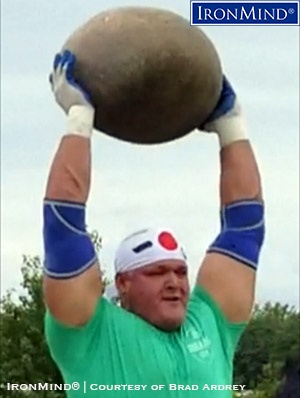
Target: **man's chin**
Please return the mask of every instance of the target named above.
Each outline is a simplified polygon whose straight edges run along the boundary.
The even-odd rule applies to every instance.
[[[175,331],[180,328],[184,321],[186,313],[186,308],[182,302],[164,302],[157,305],[155,310],[151,311],[152,316],[142,311],[137,312],[132,309],[130,311],[134,313],[156,328],[166,332],[170,332]]]
[[[155,326],[161,330],[167,332],[173,332],[179,329],[181,326],[183,322],[183,321],[181,318],[180,320],[176,319],[169,319],[161,322],[157,325]]]
[[[185,315],[185,310],[182,308],[173,308],[173,310],[170,310],[161,315],[160,319],[157,326],[158,327],[162,330],[167,331],[173,331],[177,330],[181,326],[184,321]]]

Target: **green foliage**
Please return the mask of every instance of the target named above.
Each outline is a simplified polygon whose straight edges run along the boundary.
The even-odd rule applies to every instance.
[[[264,390],[275,390],[283,375],[281,371],[287,358],[294,355],[300,351],[300,335],[299,331],[300,321],[300,314],[293,308],[291,308],[287,305],[266,303],[263,307],[255,307],[252,318],[245,332],[240,341],[235,358],[234,376],[236,384],[245,384],[248,389],[258,388]]]
[[[0,330],[1,352],[0,379],[3,383],[22,383],[27,384],[40,382],[59,383],[63,383],[61,376],[55,365],[51,359],[48,350],[44,337],[44,313],[45,309],[43,300],[41,278],[41,266],[39,257],[30,257],[24,256],[22,268],[22,281],[21,286],[24,292],[16,299],[13,291],[9,291],[1,300],[1,319]],[[25,396],[22,392],[9,391],[9,398]],[[39,391],[32,391],[29,398],[42,397],[44,392]],[[6,386],[0,386],[0,396],[7,396]],[[61,396],[52,394],[52,398],[58,398]]]

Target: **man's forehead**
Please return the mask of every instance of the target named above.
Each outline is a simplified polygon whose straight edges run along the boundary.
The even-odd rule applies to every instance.
[[[145,266],[141,268],[136,270],[137,271],[141,271],[141,272],[150,270],[155,269],[165,269],[184,268],[182,267],[187,268],[187,263],[182,260],[163,260],[155,262],[154,262]]]

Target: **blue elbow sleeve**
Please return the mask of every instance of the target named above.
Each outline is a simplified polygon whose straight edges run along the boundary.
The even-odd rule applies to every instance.
[[[97,258],[94,246],[86,230],[85,221],[85,206],[79,204],[45,200],[43,209],[44,225],[43,231],[45,260],[44,261],[44,271],[46,275],[54,278],[65,279],[74,277],[82,273],[95,263]]]
[[[231,257],[236,260],[255,269],[258,267],[259,257],[264,240],[265,232],[264,209],[264,204],[257,201],[247,201],[238,201],[222,208],[221,221],[221,232],[209,248],[207,252],[216,252]]]

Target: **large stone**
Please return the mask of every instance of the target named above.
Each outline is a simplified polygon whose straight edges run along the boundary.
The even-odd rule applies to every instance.
[[[95,128],[111,136],[134,143],[150,144],[166,142],[184,136],[203,123],[216,105],[221,91],[222,73],[220,60],[213,44],[200,28],[190,26],[189,21],[174,13],[166,10],[144,7],[128,7],[109,10],[96,15],[75,31],[67,40],[63,47],[75,53],[77,57],[77,63],[75,69],[75,77],[89,92],[96,110]]]

